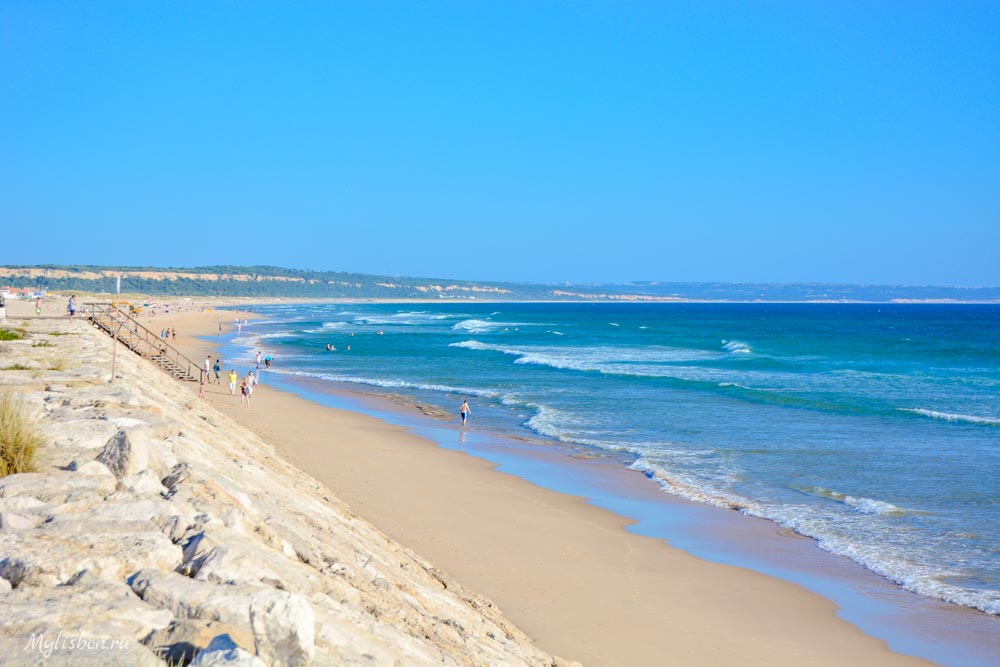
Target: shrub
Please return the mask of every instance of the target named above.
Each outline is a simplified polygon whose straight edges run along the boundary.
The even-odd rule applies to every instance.
[[[0,341],[22,340],[25,336],[25,332],[22,330],[15,330],[0,328]]]
[[[35,458],[38,447],[43,443],[37,420],[29,415],[21,399],[8,390],[0,390],[0,477],[12,474],[35,471],[36,467]]]

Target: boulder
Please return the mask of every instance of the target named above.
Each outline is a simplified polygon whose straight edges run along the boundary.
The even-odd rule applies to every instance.
[[[0,637],[8,638],[19,637],[30,638],[32,634],[49,633],[53,638],[61,632],[81,637],[115,639],[135,643],[157,630],[170,624],[174,617],[169,611],[152,607],[141,600],[123,583],[105,580],[88,571],[83,571],[72,577],[65,585],[48,588],[17,588],[6,594],[0,607]]]
[[[145,437],[140,436],[138,432],[133,432],[131,436],[125,430],[120,430],[109,439],[96,460],[107,466],[118,480],[130,477],[147,468],[149,457]]]
[[[166,493],[166,488],[162,485],[158,476],[152,470],[146,469],[140,472],[136,475],[122,479],[122,486],[127,490],[138,495],[160,495]]]
[[[218,583],[241,584],[252,584],[263,583],[284,590],[307,591],[319,587],[319,576],[316,570],[243,534],[223,527],[207,527],[190,537],[185,542],[183,571],[198,580]]]
[[[70,472],[59,471],[46,473],[21,473],[0,478],[0,498],[31,497],[45,504],[64,504],[84,500],[101,500],[116,489],[115,478],[104,475],[89,475]]]
[[[70,470],[83,474],[102,476],[100,475],[115,477],[108,467],[99,461],[95,460],[86,461],[82,463],[74,460],[69,466]]]
[[[177,573],[153,569],[147,569],[139,572],[128,581],[132,590],[150,605],[171,610],[178,619],[194,619],[224,623],[246,628],[250,627],[250,605],[254,594],[269,589],[259,585],[220,585],[194,580]]]
[[[36,514],[24,514],[10,511],[0,512],[0,532],[14,532],[34,529],[42,522],[43,517]]]
[[[249,628],[213,621],[194,619],[177,619],[167,627],[156,631],[145,639],[144,643],[169,664],[187,664],[200,652],[205,650],[210,644],[212,640],[220,635],[228,635],[235,644],[252,655],[255,650],[255,643],[253,635]]]
[[[205,650],[199,653],[195,659],[188,667],[267,667],[265,662],[236,645],[228,635],[223,634],[214,638]]]
[[[0,656],[5,667],[111,667],[163,667],[163,662],[149,649],[137,641],[115,638],[86,636],[75,632],[52,630],[42,633],[37,633],[33,636],[12,638],[0,638]]]
[[[9,498],[0,497],[0,512],[7,511],[11,511],[23,513],[27,511],[35,510],[37,508],[45,507],[45,503],[31,496],[17,496]]]
[[[121,581],[144,568],[172,569],[181,562],[182,550],[160,532],[120,533],[102,533],[80,532],[79,525],[73,524],[63,528],[39,529],[14,533],[0,533],[0,576],[10,581],[13,586],[54,586],[66,581],[82,570],[88,569],[103,578]]]
[[[268,591],[254,595],[250,607],[250,620],[256,643],[256,654],[268,664],[278,667],[297,667],[309,664],[315,654],[315,619],[312,607],[306,599],[299,595],[278,591]]]

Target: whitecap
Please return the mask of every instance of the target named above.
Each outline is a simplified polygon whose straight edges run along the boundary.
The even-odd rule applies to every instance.
[[[961,422],[975,424],[994,426],[1000,426],[1000,419],[996,418],[971,415],[949,413],[920,408],[900,408],[897,410],[901,411],[950,422]]]
[[[829,499],[854,509],[864,514],[876,514],[890,516],[901,516],[910,512],[891,503],[842,493],[821,487],[804,487],[799,490],[808,495]]]
[[[452,326],[452,331],[464,331],[477,334],[494,332],[498,330],[514,328],[530,325],[525,323],[511,322],[499,322],[476,319],[467,319],[457,323]]]
[[[413,382],[401,379],[389,378],[375,378],[359,376],[339,375],[319,372],[276,370],[281,374],[286,375],[319,379],[333,382],[368,385],[388,389],[412,389],[473,396],[484,398],[498,398],[502,395],[496,391],[476,388],[457,386]]]
[[[738,354],[748,354],[752,352],[752,348],[747,344],[743,342],[734,340],[730,341],[723,340],[723,348],[731,353]]]

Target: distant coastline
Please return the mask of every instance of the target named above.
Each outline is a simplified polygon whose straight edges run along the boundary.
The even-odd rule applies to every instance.
[[[152,297],[213,297],[263,299],[327,300],[524,302],[725,303],[837,303],[1000,304],[1000,287],[878,285],[806,283],[638,282],[623,284],[541,284],[412,277],[397,277],[343,272],[303,270],[268,266],[216,266],[185,268],[102,266],[40,265],[0,267],[0,289],[8,288],[8,296],[46,291],[114,294],[117,280],[121,275],[123,292]]]

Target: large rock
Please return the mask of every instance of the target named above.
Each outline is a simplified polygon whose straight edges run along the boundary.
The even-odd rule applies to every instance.
[[[147,569],[137,573],[129,582],[133,591],[149,604],[159,608],[169,609],[178,619],[196,619],[230,624],[250,628],[250,607],[253,595],[270,589],[262,585],[221,585],[193,580],[175,572]]]
[[[122,581],[144,568],[171,569],[181,563],[182,549],[159,532],[123,533],[81,533],[79,525],[71,525],[65,533],[57,528],[48,531],[43,528],[15,533],[0,533],[0,576],[10,581],[15,587],[26,586],[50,587],[63,583],[82,570],[89,570],[106,579]]]
[[[0,659],[5,667],[163,667],[163,661],[144,645],[136,641],[112,638],[84,636],[74,632],[53,630],[24,638],[0,638]]]
[[[255,642],[252,632],[248,627],[198,619],[177,619],[167,627],[156,631],[145,639],[144,643],[169,664],[187,664],[200,652],[205,650],[215,638],[221,635],[227,635],[232,642],[252,655],[255,650]]]
[[[38,515],[20,513],[11,511],[0,512],[0,532],[14,532],[35,529],[42,521],[44,518]]]
[[[31,497],[45,504],[65,504],[82,500],[101,500],[114,491],[116,487],[116,481],[112,477],[104,475],[88,475],[69,472],[56,471],[45,473],[21,473],[0,478],[0,498]]]
[[[136,475],[128,477],[122,479],[122,486],[127,490],[138,495],[163,495],[167,490],[161,483],[157,474],[151,470],[146,469],[141,471]]]
[[[96,460],[104,464],[119,480],[136,475],[148,466],[149,459],[146,439],[137,432],[133,432],[131,436],[125,430],[120,430],[109,439]]]
[[[169,625],[173,617],[169,611],[154,608],[144,603],[123,583],[104,580],[89,572],[83,572],[69,580],[68,584],[51,588],[18,588],[5,595],[0,610],[0,639],[15,645],[20,642],[20,658],[27,664],[77,664],[76,657],[83,664],[102,664],[97,658],[102,655],[106,664],[155,664],[145,659],[152,655],[137,647],[141,640],[152,632]],[[39,660],[49,650],[57,657]],[[6,665],[9,654],[0,659]]]
[[[197,655],[194,661],[190,663],[189,667],[267,667],[267,664],[252,654],[242,649],[227,635],[223,634],[214,638],[207,648]]]
[[[256,653],[268,664],[277,667],[298,667],[309,664],[315,654],[315,619],[312,607],[305,599],[298,595],[277,591],[269,591],[254,595],[250,608],[250,619],[256,643]]]
[[[255,584],[262,583],[284,590],[308,591],[321,587],[320,577],[316,570],[295,559],[290,558],[285,552],[275,550],[261,543],[256,532],[251,537],[221,526],[216,528],[210,526],[189,536],[185,542],[183,571],[198,580],[231,584]]]

